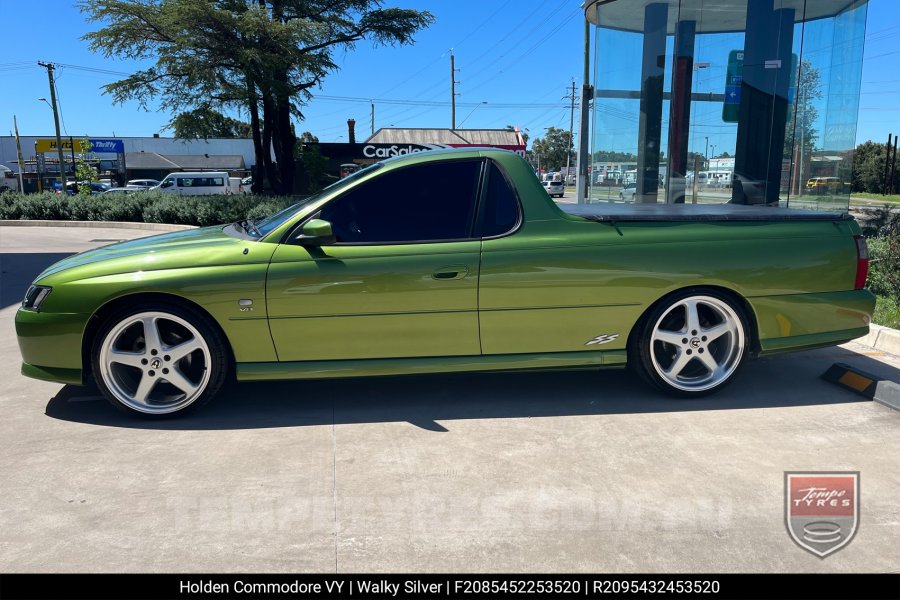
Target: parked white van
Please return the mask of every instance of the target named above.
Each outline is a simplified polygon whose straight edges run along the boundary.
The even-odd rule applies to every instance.
[[[0,192],[7,191],[18,191],[19,185],[18,175],[10,169],[4,165],[0,165]]]
[[[168,174],[159,185],[150,189],[157,191],[182,195],[198,195],[231,194],[228,172],[176,172]]]
[[[235,194],[241,194],[246,193],[240,177],[228,177],[230,193]]]

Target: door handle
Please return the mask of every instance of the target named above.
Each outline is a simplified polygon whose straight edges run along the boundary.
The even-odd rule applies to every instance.
[[[464,265],[449,265],[438,269],[433,272],[432,278],[436,280],[452,280],[464,278],[468,273],[468,268]]]

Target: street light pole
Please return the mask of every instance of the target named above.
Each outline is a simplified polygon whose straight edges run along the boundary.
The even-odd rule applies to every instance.
[[[38,65],[47,69],[50,89],[51,101],[51,107],[53,111],[59,163],[60,177],[62,192],[65,193],[66,184],[65,167],[62,143],[61,142],[59,118],[57,105],[54,78],[53,74],[55,66],[51,63],[38,62]]]
[[[480,106],[485,105],[489,102],[485,101],[482,101],[482,102],[475,106],[471,112],[460,122],[459,127],[460,129],[462,126],[465,122]]]

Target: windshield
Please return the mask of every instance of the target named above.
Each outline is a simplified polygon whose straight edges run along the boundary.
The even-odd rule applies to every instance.
[[[270,216],[264,218],[255,222],[255,230],[259,232],[259,237],[263,237],[280,226],[292,216],[301,208],[319,199],[327,193],[330,194],[343,188],[353,183],[358,179],[367,175],[373,172],[381,167],[383,163],[379,162],[366,167],[330,185],[318,192]]]

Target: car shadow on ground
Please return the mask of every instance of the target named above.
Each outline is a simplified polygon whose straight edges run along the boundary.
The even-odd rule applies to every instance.
[[[0,308],[4,308],[21,302],[31,282],[45,269],[56,262],[73,254],[71,253],[11,253],[1,252],[0,257],[0,279],[2,283],[0,287]]]
[[[644,385],[635,374],[626,370],[480,373],[234,384],[196,413],[164,420],[150,420],[133,417],[116,410],[91,389],[66,385],[47,404],[46,415],[60,420],[116,427],[164,430],[227,430],[390,422],[407,422],[428,431],[446,432],[454,420],[526,418],[751,409],[856,403],[870,401],[818,378],[834,362],[846,362],[884,378],[900,381],[900,369],[839,347],[794,355],[789,359],[777,357],[748,361],[731,386],[714,395],[692,400],[669,398]]]

